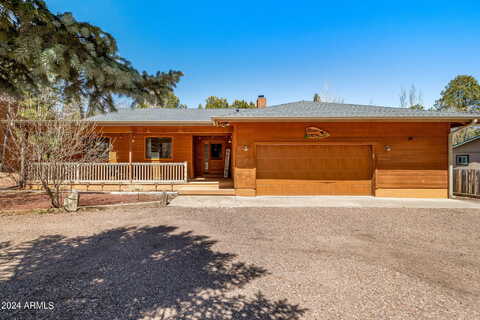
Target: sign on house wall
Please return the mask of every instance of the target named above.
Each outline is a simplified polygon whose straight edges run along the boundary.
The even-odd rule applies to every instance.
[[[305,133],[304,138],[309,139],[319,139],[329,137],[330,135],[327,131],[320,129],[316,127],[308,127],[306,128],[305,129]]]

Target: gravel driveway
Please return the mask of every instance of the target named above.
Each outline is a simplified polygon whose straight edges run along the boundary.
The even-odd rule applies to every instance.
[[[130,207],[123,209],[113,209],[64,214],[0,216],[0,318],[37,319],[250,319],[479,319],[480,317],[480,210],[471,209],[299,208],[217,208],[210,209]]]

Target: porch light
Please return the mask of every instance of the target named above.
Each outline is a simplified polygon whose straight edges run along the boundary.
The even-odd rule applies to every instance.
[[[246,152],[247,151],[249,150],[248,145],[243,145],[241,148],[241,150]]]
[[[385,145],[384,148],[385,151],[390,152],[392,149],[390,145]]]

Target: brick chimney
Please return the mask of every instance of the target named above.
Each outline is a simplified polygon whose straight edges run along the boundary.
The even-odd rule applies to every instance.
[[[259,108],[265,108],[267,105],[267,101],[264,95],[259,95],[256,102],[256,107]]]

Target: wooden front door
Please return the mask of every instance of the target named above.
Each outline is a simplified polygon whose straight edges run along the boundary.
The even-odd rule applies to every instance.
[[[195,176],[200,177],[223,177],[225,168],[227,149],[231,149],[230,137],[219,136],[221,137],[195,137],[194,143],[195,153]]]

